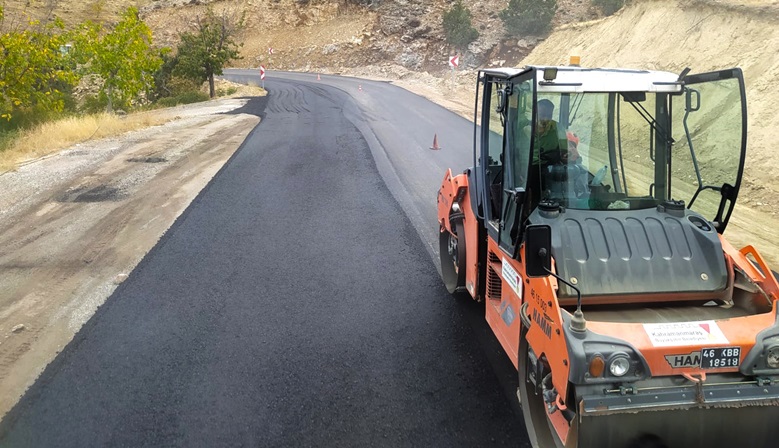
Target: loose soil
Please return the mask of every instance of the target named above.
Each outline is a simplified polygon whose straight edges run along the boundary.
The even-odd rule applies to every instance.
[[[81,144],[0,176],[0,345],[0,415],[5,414],[48,363],[65,345],[131,271],[234,152],[259,121],[258,116],[226,113],[245,105],[246,99],[225,99],[175,108],[162,112],[174,114],[178,118],[164,125],[133,132],[120,137]]]

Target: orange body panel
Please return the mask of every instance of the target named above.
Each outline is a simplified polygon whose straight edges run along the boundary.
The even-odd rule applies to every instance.
[[[775,324],[775,312],[756,315],[715,321],[715,323],[725,336],[727,342],[718,341],[710,344],[675,345],[671,347],[665,346],[658,347],[653,344],[643,324],[635,323],[588,322],[588,328],[596,333],[612,336],[631,343],[647,361],[651,372],[651,376],[667,376],[674,375],[731,372],[737,372],[740,368],[734,367],[715,369],[702,369],[698,367],[675,367],[666,359],[666,355],[676,355],[683,356],[706,348],[725,347],[741,347],[740,365],[750,350],[754,347],[756,334],[761,330]]]
[[[772,271],[767,264],[754,247],[750,245],[746,246],[740,250],[736,250],[724,237],[720,236],[721,243],[725,254],[731,258],[733,262],[740,268],[768,294],[772,296],[774,301],[779,299],[779,284]],[[758,271],[749,260],[747,256],[751,256],[760,267],[762,272]]]
[[[555,291],[557,284],[553,277],[541,278],[525,278],[525,265],[520,261],[512,259],[503,251],[494,240],[488,237],[488,252],[494,256],[489,258],[501,260],[490,263],[493,270],[501,277],[501,299],[488,296],[485,311],[486,319],[506,352],[516,367],[518,366],[518,350],[521,321],[519,314],[522,310],[523,304],[527,303],[525,310],[526,317],[531,323],[527,336],[528,343],[538,357],[545,357],[553,372],[553,384],[563,398],[567,391],[569,366],[567,356],[568,351],[563,332],[563,322]],[[507,325],[506,313],[512,313],[516,316],[511,325]],[[518,259],[524,259],[524,246]],[[514,276],[515,280],[507,280],[507,276]]]
[[[448,169],[438,193],[438,218],[441,232],[453,232],[450,220],[452,213],[453,205],[457,203],[462,214],[465,233],[466,247],[466,274],[465,281],[466,288],[474,299],[479,300],[483,299],[479,296],[478,271],[478,247],[480,243],[478,239],[479,231],[478,222],[471,207],[470,192],[467,175],[461,174],[453,177],[451,169]]]
[[[519,264],[515,262],[511,263],[510,257],[501,251],[495,241],[488,237],[488,278],[491,272],[498,276],[500,281],[500,295],[492,295],[488,292],[485,302],[485,318],[508,356],[516,368],[518,365],[518,347],[521,324],[520,313],[523,302],[524,283]],[[514,277],[512,283],[507,282],[505,273],[510,271],[503,266],[508,262],[514,272],[510,275]],[[513,285],[517,285],[516,290]]]

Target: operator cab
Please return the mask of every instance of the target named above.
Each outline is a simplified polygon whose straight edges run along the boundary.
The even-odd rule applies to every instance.
[[[482,111],[477,110],[482,126],[475,131],[475,179],[477,194],[472,197],[489,234],[507,254],[516,258],[526,224],[546,224],[552,226],[552,251],[559,275],[577,280],[583,294],[592,298],[635,297],[647,293],[682,292],[694,299],[716,298],[725,293],[729,276],[718,235],[725,231],[739,190],[745,157],[746,111],[742,73],[738,68],[698,75],[678,75],[666,72],[568,67],[529,67],[520,70],[504,69],[480,71],[479,94],[484,96]],[[561,284],[560,297],[576,295]]]

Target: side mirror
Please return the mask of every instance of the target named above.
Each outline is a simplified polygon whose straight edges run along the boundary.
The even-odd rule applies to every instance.
[[[532,225],[525,228],[525,259],[526,275],[529,277],[545,277],[551,274],[551,228],[547,225]]]

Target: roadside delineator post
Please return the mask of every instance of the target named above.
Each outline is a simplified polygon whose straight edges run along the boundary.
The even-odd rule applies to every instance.
[[[459,55],[456,55],[449,58],[449,62],[448,63],[452,71],[452,89],[456,88],[455,87],[455,71],[457,68],[459,64]]]
[[[432,150],[441,150],[442,148],[438,145],[437,138],[437,134],[438,133],[434,134],[433,145],[429,148]]]
[[[320,74],[317,74],[317,80],[320,81],[321,79]]]
[[[362,87],[360,83],[358,86],[358,91],[362,92],[362,90],[363,92]]]

